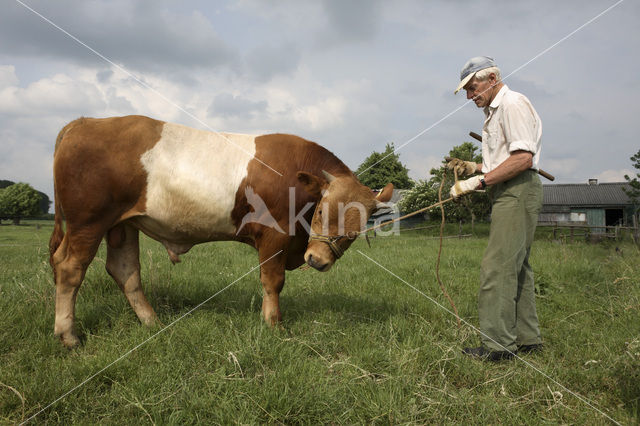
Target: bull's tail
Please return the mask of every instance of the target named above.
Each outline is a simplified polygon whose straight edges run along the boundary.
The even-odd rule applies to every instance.
[[[54,277],[54,283],[56,279],[56,269],[54,259],[54,255],[58,249],[61,244],[64,237],[63,222],[62,224],[63,218],[62,210],[60,204],[59,197],[54,185],[54,206],[55,211],[54,228],[50,238],[49,245],[50,256],[49,260],[53,271]]]
[[[52,268],[55,282],[56,278],[56,270],[54,258],[54,255],[62,243],[65,234],[63,228],[63,213],[61,208],[59,195],[55,183],[55,166],[54,169],[54,211],[55,215],[54,224],[54,228],[50,238],[49,245],[50,257],[49,261]],[[64,136],[70,129],[83,122],[85,118],[79,118],[66,125],[59,133],[56,140],[54,155],[54,163],[55,161],[55,154]]]

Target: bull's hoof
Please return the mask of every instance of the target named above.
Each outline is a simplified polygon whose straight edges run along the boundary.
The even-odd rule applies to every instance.
[[[277,329],[281,331],[285,331],[285,329],[282,322],[282,316],[278,313],[277,315],[273,315],[266,317],[263,315],[264,322],[271,328],[273,329]]]
[[[71,333],[63,333],[58,336],[62,344],[68,349],[73,349],[79,346],[81,342],[80,341],[80,340],[75,334]]]
[[[164,325],[158,318],[155,314],[141,318],[139,318],[142,324],[147,327],[151,328],[158,327],[164,327]]]

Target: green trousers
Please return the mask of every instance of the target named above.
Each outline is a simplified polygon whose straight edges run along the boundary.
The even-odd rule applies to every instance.
[[[529,262],[530,251],[539,214],[542,204],[542,185],[536,172],[529,170],[506,182],[498,184],[494,188],[494,200],[492,208],[489,242],[482,261],[481,274],[481,286],[479,292],[479,321],[483,344],[491,350],[516,350],[517,346],[541,343],[539,325],[536,311],[533,272]]]

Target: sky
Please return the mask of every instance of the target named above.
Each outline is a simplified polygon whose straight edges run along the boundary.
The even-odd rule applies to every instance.
[[[292,133],[324,145],[354,170],[367,156],[393,142],[412,179],[426,179],[452,147],[471,140],[468,131],[481,132],[484,114],[461,93],[453,95],[462,66],[471,56],[493,56],[509,88],[527,95],[543,121],[540,167],[556,177],[556,183],[586,183],[590,177],[603,182],[624,181],[624,175],[635,173],[629,157],[640,150],[638,132],[632,124],[638,119],[640,91],[640,2],[609,0],[519,2],[502,0],[484,1],[273,0],[207,1],[76,1],[4,0],[0,17],[0,178],[29,184],[53,197],[52,162],[56,135],[65,124],[81,116],[102,117],[138,114],[207,130],[255,134]]]

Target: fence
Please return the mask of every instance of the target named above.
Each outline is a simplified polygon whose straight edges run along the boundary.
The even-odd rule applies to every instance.
[[[582,237],[586,240],[598,240],[611,239],[617,241],[621,240],[628,235],[637,245],[639,242],[638,233],[638,227],[620,226],[598,226],[583,224],[573,224],[554,222],[541,222],[537,224],[539,228],[552,228],[553,240],[564,239],[573,242],[575,238]]]

